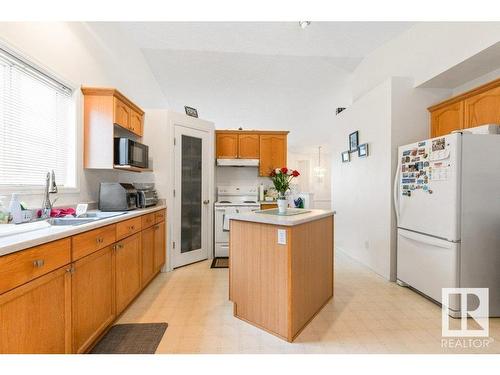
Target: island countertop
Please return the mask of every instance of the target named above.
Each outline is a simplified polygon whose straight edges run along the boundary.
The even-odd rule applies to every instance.
[[[293,226],[310,222],[334,215],[334,212],[330,210],[312,209],[304,209],[309,212],[287,216],[281,215],[275,215],[267,213],[257,212],[259,211],[229,214],[228,217],[229,220],[235,220],[282,226]]]

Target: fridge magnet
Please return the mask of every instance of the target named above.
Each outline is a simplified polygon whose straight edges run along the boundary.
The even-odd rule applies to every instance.
[[[365,144],[359,145],[358,148],[358,157],[367,157],[368,155],[368,145],[366,142]]]
[[[198,114],[196,109],[191,107],[185,106],[184,105],[186,115],[193,117],[198,118]]]
[[[349,150],[350,152],[354,152],[357,151],[358,147],[358,143],[359,135],[357,130],[349,135]]]
[[[349,151],[345,151],[341,153],[342,161],[343,163],[350,162],[350,153]]]
[[[437,151],[446,149],[445,148],[445,138],[440,138],[432,141],[432,151]]]

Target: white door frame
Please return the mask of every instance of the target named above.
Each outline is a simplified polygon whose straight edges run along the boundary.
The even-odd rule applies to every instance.
[[[208,169],[208,196],[210,201],[207,208],[208,212],[206,220],[207,224],[206,236],[204,243],[206,243],[208,260],[213,258],[213,203],[215,198],[214,179],[214,168],[215,164],[214,149],[214,124],[211,122],[195,118],[179,113],[168,111],[171,145],[174,145],[175,132],[176,128],[182,127],[206,132],[208,137],[208,148],[206,153]],[[180,218],[175,210],[175,198],[173,194],[174,189],[175,151],[175,147],[171,147],[170,158],[170,179],[169,183],[170,187],[168,196],[169,206],[169,211],[170,231],[171,235],[168,241],[168,254],[167,271],[172,270],[174,266],[175,252],[173,248],[174,223],[180,222]]]

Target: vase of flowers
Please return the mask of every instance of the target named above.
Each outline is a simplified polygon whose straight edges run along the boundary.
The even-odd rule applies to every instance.
[[[287,208],[287,204],[286,193],[290,187],[290,183],[292,179],[299,176],[301,174],[296,170],[292,170],[285,167],[277,168],[271,172],[270,176],[272,180],[274,186],[278,194],[277,202],[278,206],[278,213],[285,213]]]

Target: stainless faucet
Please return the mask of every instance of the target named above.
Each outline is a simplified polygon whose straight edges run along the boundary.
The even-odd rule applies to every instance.
[[[41,212],[41,218],[49,218],[54,202],[50,201],[50,193],[54,194],[58,192],[58,191],[55,179],[55,174],[53,169],[52,172],[47,172],[46,179],[46,183],[44,200],[42,204]]]

